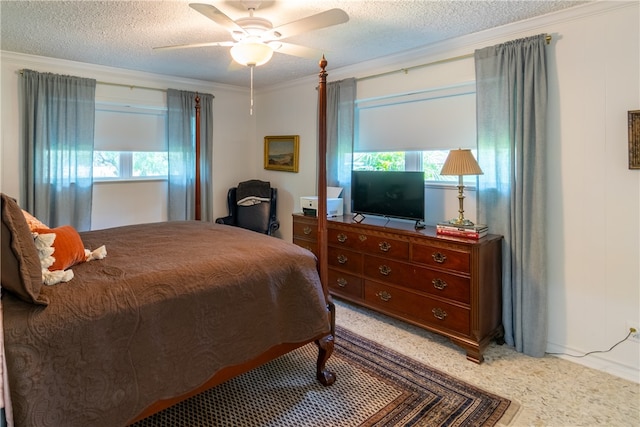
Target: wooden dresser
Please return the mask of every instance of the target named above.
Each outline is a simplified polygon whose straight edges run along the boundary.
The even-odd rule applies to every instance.
[[[331,294],[448,337],[466,350],[467,359],[481,364],[483,351],[492,339],[502,342],[503,332],[501,321],[501,236],[489,235],[477,240],[463,239],[437,235],[434,226],[416,231],[411,223],[379,218],[367,218],[358,224],[349,216],[328,219],[327,229],[328,251],[328,286]],[[318,254],[316,217],[293,214],[293,242]]]

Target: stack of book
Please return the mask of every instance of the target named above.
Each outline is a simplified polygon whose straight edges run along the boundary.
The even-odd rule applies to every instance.
[[[478,239],[488,234],[488,227],[485,225],[481,225],[477,224],[472,226],[459,226],[446,222],[438,223],[436,227],[437,234],[449,236],[459,237],[471,239]]]

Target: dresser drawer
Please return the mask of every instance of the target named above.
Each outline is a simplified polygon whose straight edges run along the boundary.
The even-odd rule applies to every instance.
[[[421,290],[433,295],[449,299],[466,304],[470,304],[470,278],[453,275],[430,269],[426,269],[425,275],[421,278],[420,289]]]
[[[363,260],[362,254],[351,250],[329,246],[328,249],[328,266],[332,266],[356,274],[360,274],[362,270]]]
[[[331,291],[341,295],[350,296],[361,300],[363,296],[363,290],[362,280],[360,277],[329,268],[328,271],[328,286]]]
[[[364,234],[358,238],[362,240],[361,249],[369,253],[383,255],[386,257],[408,260],[409,256],[409,241],[404,241],[391,239],[384,237]]]
[[[328,229],[328,241],[330,245],[341,246],[347,247],[355,250],[384,255],[390,257],[401,259],[409,259],[409,242],[365,233],[361,233],[332,228]]]
[[[365,278],[370,278],[380,282],[390,283],[395,285],[419,289],[422,287],[423,277],[427,274],[428,268],[415,265],[387,258],[369,255],[364,255],[364,266],[363,270]]]
[[[414,243],[412,247],[412,261],[417,262],[436,267],[449,269],[454,271],[468,274],[470,271],[470,252],[434,246],[418,244]]]
[[[303,220],[294,219],[293,226],[293,236],[311,240],[317,240],[317,222],[313,221],[308,222]]]
[[[433,269],[377,256],[365,255],[363,271],[365,277],[381,282],[389,283],[414,289],[467,304],[470,302],[470,278],[457,276]]]
[[[331,245],[339,246],[356,250],[362,250],[363,243],[366,239],[365,235],[357,232],[338,229],[333,228],[329,227],[327,231],[327,236],[328,244]]]
[[[439,329],[447,329],[465,335],[470,335],[470,310],[465,308],[446,303],[437,299],[407,291],[393,286],[365,280],[365,301],[369,304],[382,310],[410,317]]]
[[[364,284],[364,299],[369,305],[380,308],[384,311],[400,314],[407,317],[415,318],[417,314],[421,312],[423,304],[424,297],[400,288],[390,285],[379,283],[365,279]]]
[[[317,241],[304,239],[297,237],[294,236],[293,241],[293,243],[312,252],[317,258],[318,255],[318,245]]]
[[[435,299],[425,298],[422,310],[418,317],[422,319],[427,323],[439,329],[445,328],[465,335],[470,335],[470,309],[465,308],[449,304]]]

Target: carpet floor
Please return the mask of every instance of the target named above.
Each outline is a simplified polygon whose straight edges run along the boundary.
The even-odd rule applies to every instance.
[[[315,360],[317,356],[317,346],[310,344],[283,356],[263,366],[136,423],[135,427],[274,426],[352,427],[359,426],[507,426],[519,409],[519,405],[506,399],[456,379],[338,326],[336,333],[335,350],[327,366],[336,372],[337,380],[331,387],[323,387],[315,379]]]

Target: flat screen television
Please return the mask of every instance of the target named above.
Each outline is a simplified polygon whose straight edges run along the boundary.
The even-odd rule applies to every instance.
[[[418,171],[352,171],[351,193],[352,203],[352,213],[365,215],[374,215],[392,218],[415,220],[417,227],[424,219],[425,203],[424,172]]]

